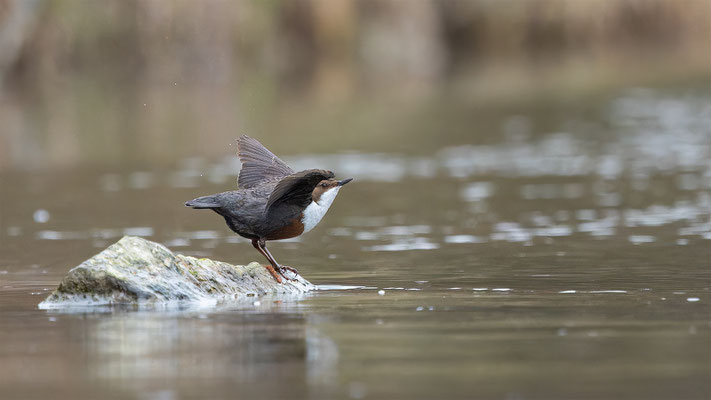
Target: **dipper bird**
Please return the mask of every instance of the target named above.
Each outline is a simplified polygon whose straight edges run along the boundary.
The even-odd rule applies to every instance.
[[[211,209],[224,218],[229,228],[240,236],[250,239],[253,246],[272,264],[265,266],[277,282],[281,283],[286,270],[296,273],[296,269],[280,265],[266,248],[266,241],[293,238],[311,230],[318,224],[330,207],[341,187],[353,179],[349,178],[338,181],[334,177],[334,173],[326,170],[312,169],[295,172],[286,164],[255,139],[243,135],[237,141],[238,153],[242,166],[238,178],[238,190],[230,191],[196,198],[184,204],[195,209]]]

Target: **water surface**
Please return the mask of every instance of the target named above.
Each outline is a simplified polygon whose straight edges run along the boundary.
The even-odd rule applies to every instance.
[[[161,242],[179,252],[237,263],[262,260],[246,241],[230,233],[216,214],[186,209],[181,203],[196,196],[232,189],[239,165],[228,146],[222,159],[189,158],[178,161],[171,168],[129,165],[30,171],[10,169],[0,175],[0,387],[4,397],[183,399],[187,398],[480,398],[539,399],[564,398],[698,399],[711,397],[711,94],[703,91],[634,89],[565,115],[524,107],[518,112],[481,121],[491,132],[473,126],[471,138],[458,132],[413,132],[413,137],[442,137],[442,145],[426,151],[366,153],[335,149],[329,154],[288,154],[284,157],[295,169],[320,166],[357,180],[343,189],[326,218],[314,231],[298,239],[268,244],[276,257],[325,289],[302,297],[258,299],[207,307],[192,305],[153,309],[99,307],[66,311],[40,311],[36,306],[71,268],[128,233]]]

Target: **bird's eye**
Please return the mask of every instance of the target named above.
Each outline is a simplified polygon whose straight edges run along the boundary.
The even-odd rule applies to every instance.
[[[326,183],[321,183],[320,186],[322,187],[326,187],[327,186]]]

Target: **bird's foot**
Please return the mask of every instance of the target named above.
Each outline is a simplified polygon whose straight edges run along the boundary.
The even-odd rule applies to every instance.
[[[282,279],[281,276],[284,276],[280,269],[279,274],[273,267],[272,265],[266,264],[268,265],[264,265],[264,266],[272,276],[278,283],[282,283]]]
[[[298,276],[298,272],[295,268],[288,266],[286,266],[280,265],[278,271],[281,275],[283,277],[288,280],[293,281],[297,280],[296,277]],[[293,277],[286,276],[286,272],[289,272]]]
[[[284,266],[282,265],[281,267],[283,271],[284,269],[290,272],[295,275],[298,275],[298,273],[297,269],[294,268],[289,266]]]

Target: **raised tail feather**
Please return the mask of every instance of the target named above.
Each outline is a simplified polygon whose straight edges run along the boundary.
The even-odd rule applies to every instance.
[[[217,208],[221,207],[221,205],[216,197],[217,196],[204,196],[186,202],[185,205],[192,208],[197,209],[210,209]]]

